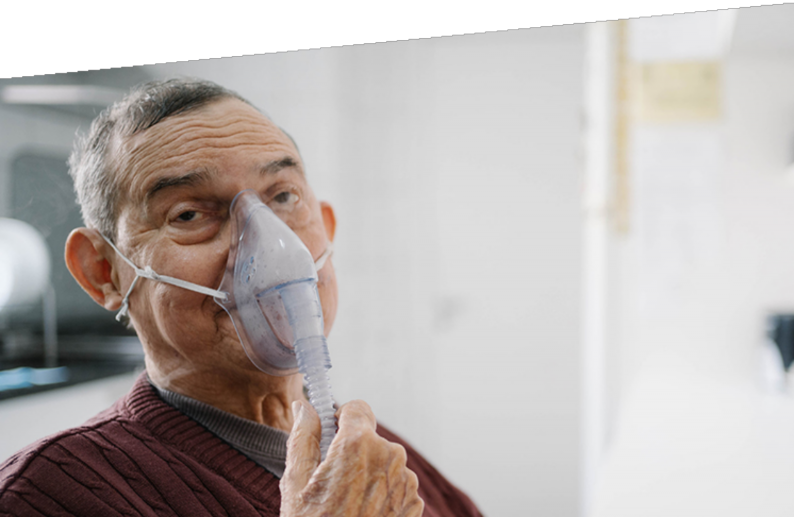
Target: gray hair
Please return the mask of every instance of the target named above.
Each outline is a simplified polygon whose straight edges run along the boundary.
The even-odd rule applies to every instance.
[[[118,179],[118,163],[111,154],[114,144],[148,129],[167,118],[184,113],[226,98],[233,98],[251,104],[236,93],[209,81],[194,79],[172,79],[165,81],[153,81],[137,86],[123,99],[108,107],[93,121],[87,134],[79,135],[69,159],[69,173],[73,180],[78,202],[85,226],[96,229],[115,242],[116,238],[119,198],[122,187]]]

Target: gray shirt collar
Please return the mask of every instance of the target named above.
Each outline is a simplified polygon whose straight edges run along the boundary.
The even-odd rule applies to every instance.
[[[285,470],[288,433],[253,421],[242,418],[181,394],[159,387],[149,380],[158,392],[161,398],[168,404],[187,415],[234,448],[279,478],[282,477]]]

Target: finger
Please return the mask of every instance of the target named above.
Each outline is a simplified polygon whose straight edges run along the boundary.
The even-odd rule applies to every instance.
[[[287,443],[287,455],[285,471],[281,481],[281,490],[285,498],[302,491],[306,486],[321,460],[321,456],[319,444],[321,436],[321,424],[317,414],[305,401],[295,401],[292,406],[294,417],[294,424]]]
[[[417,496],[411,502],[404,511],[403,514],[407,517],[419,517],[423,515],[424,506],[424,502],[421,498]]]
[[[418,502],[420,507],[419,510],[419,516],[421,514],[424,504],[418,493],[418,478],[414,472],[406,468],[405,498],[403,504],[405,508],[409,509]]]
[[[343,405],[337,412],[338,424],[340,432],[344,429],[349,428],[357,428],[362,427],[376,429],[377,423],[374,414],[369,406],[366,402],[359,400],[354,400]]]
[[[407,456],[405,450],[400,444],[388,443],[388,457],[387,478],[390,489],[389,492],[389,506],[394,513],[405,506],[406,502],[413,494],[409,493],[410,485],[410,477],[415,474],[406,468],[406,462]]]

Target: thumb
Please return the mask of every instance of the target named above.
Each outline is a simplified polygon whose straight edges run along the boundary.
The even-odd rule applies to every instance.
[[[292,407],[294,418],[294,424],[287,443],[287,455],[285,471],[281,481],[281,491],[283,499],[291,499],[305,488],[321,460],[320,444],[321,434],[321,424],[317,413],[305,401],[294,401]]]

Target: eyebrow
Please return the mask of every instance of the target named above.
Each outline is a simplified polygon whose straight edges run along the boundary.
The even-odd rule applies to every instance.
[[[206,169],[200,169],[191,171],[183,175],[160,178],[148,189],[144,197],[144,203],[148,204],[156,193],[167,189],[188,186],[194,186],[205,182],[211,177],[211,172]],[[302,170],[298,166],[298,164],[290,155],[280,159],[271,161],[261,167],[260,174],[265,175],[270,175],[275,174],[285,169],[293,167],[298,167],[298,171],[302,174]]]
[[[261,168],[261,173],[265,175],[274,174],[284,169],[292,167],[298,167],[298,163],[290,156],[283,157],[279,160],[275,160],[268,163]],[[299,167],[299,172],[303,173],[302,172]]]
[[[144,197],[144,203],[147,205],[157,192],[171,188],[186,186],[193,186],[204,182],[208,180],[210,175],[209,171],[203,170],[195,170],[179,176],[165,177],[158,179],[147,191]]]

